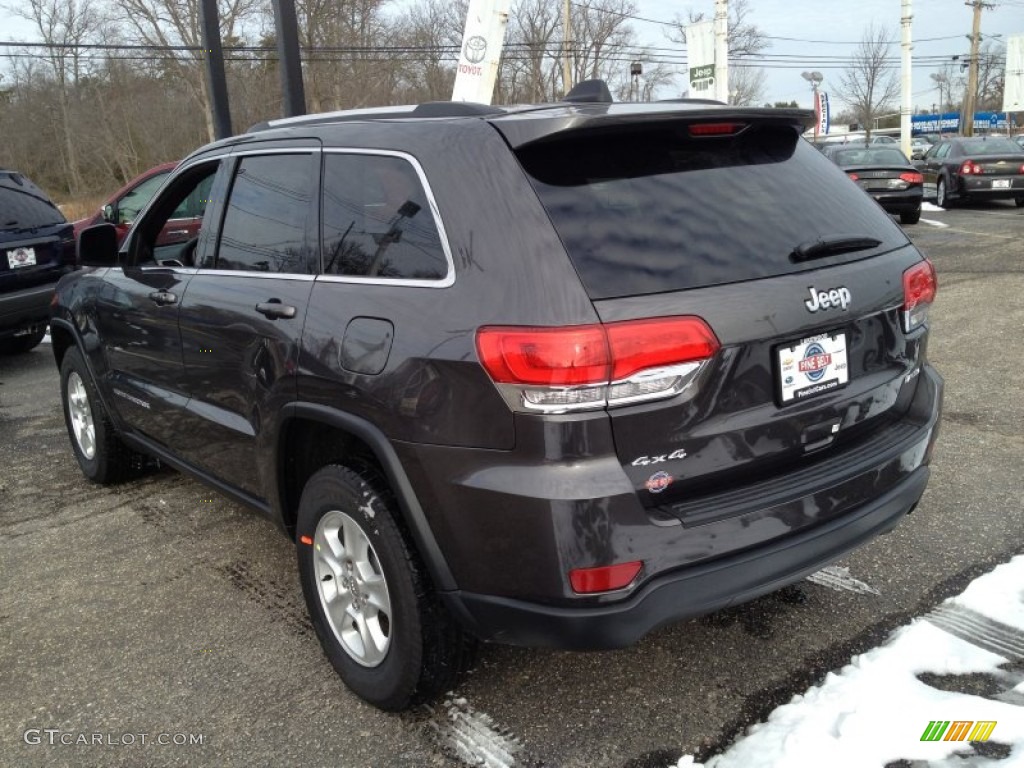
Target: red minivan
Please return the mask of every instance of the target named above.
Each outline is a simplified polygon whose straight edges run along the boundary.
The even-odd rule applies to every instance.
[[[84,228],[97,224],[107,222],[114,224],[118,235],[118,243],[122,242],[136,217],[146,206],[163,184],[170,172],[177,166],[177,162],[170,162],[153,167],[136,177],[107,199],[94,215],[73,222],[75,237]],[[172,245],[186,242],[198,235],[209,190],[208,186],[204,188],[198,188],[180,204],[174,215],[165,223],[156,245]]]

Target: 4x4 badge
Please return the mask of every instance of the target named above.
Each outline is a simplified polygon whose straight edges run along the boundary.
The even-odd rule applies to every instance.
[[[819,310],[823,310],[835,307],[840,307],[845,311],[851,302],[851,293],[846,287],[842,286],[834,288],[828,290],[818,291],[812,286],[808,288],[811,298],[804,302],[807,309],[813,313]]]

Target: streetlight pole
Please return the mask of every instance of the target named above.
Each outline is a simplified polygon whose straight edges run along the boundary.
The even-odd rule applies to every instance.
[[[818,92],[818,86],[823,80],[823,76],[821,72],[815,71],[804,71],[800,75],[811,84],[813,97],[813,106],[815,113],[814,136],[814,141],[817,142],[821,120],[820,107],[820,102]]]
[[[911,154],[911,116],[913,108],[912,101],[912,14],[911,10],[912,0],[902,0],[902,74],[902,100],[900,116],[901,120],[900,127],[901,149],[908,158]]]

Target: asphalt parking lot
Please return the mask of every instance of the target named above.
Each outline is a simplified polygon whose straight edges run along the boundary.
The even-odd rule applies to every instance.
[[[929,488],[920,507],[900,527],[839,563],[870,590],[835,589],[809,581],[733,610],[664,628],[627,651],[581,654],[486,646],[470,676],[447,700],[402,716],[382,714],[349,694],[323,657],[303,606],[292,547],[269,522],[170,470],[156,471],[113,490],[91,485],[77,470],[61,417],[58,376],[48,346],[0,362],[0,751],[2,765],[461,766],[457,732],[498,753],[491,765],[639,768],[671,765],[683,753],[711,754],[784,701],[962,587],[967,581],[1024,550],[1021,480],[1024,462],[1024,211],[1007,202],[928,212],[908,233],[937,266],[940,287],[933,313],[929,356],[946,379],[945,415]]]

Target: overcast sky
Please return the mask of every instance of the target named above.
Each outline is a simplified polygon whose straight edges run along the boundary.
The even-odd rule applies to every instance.
[[[827,92],[831,83],[837,81],[845,66],[836,58],[851,55],[867,26],[872,23],[886,28],[897,42],[900,36],[901,0],[856,0],[850,3],[831,0],[750,0],[751,20],[766,34],[774,38],[796,38],[800,40],[772,39],[768,54],[794,57],[769,65],[767,102],[797,100],[802,106],[811,107],[810,88],[800,75],[803,70],[818,70],[826,77],[822,87]],[[913,0],[914,55],[924,57],[967,57],[973,10],[963,0]],[[668,23],[691,10],[713,16],[714,0],[683,2],[668,0],[636,0],[637,15],[653,21],[633,20],[633,26],[644,44],[662,50],[656,52],[671,56],[674,45],[667,39]],[[994,0],[995,9],[986,9],[982,16],[982,38],[1002,35],[1000,41],[1013,34],[1024,34],[1024,0]],[[937,99],[929,74],[937,71],[937,62],[922,62],[914,66],[912,92],[915,106],[928,110]],[[0,7],[0,40],[36,40],[32,27]],[[677,91],[685,87],[685,77],[677,77]],[[898,58],[900,49],[897,43],[892,48],[891,55]],[[661,97],[679,93],[659,93]]]

